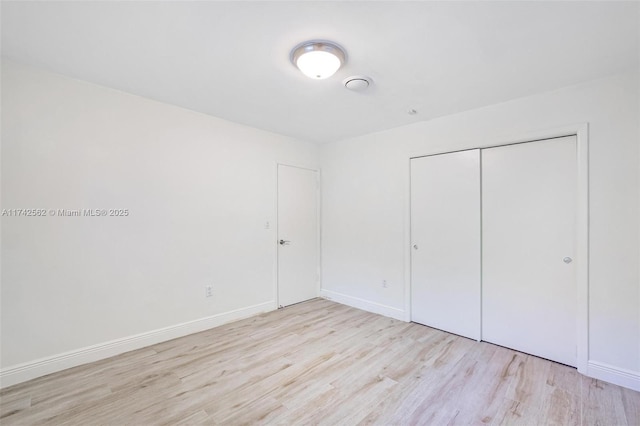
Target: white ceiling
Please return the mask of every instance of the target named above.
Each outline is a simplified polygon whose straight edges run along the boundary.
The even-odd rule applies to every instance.
[[[9,58],[81,79],[270,131],[316,142],[333,141],[437,117],[598,78],[638,66],[640,2],[358,2],[353,1],[333,2],[185,2],[2,2],[2,54]],[[317,81],[306,78],[289,62],[289,51],[299,42],[316,38],[332,40],[346,47],[348,63],[330,79]],[[371,77],[375,84],[365,93],[350,92],[341,85],[344,77],[361,73]],[[418,110],[418,115],[407,115],[409,107]]]

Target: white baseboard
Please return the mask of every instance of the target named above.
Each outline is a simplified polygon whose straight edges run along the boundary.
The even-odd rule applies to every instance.
[[[586,375],[593,378],[611,383],[640,392],[640,372],[636,372],[620,368],[606,364],[594,361],[589,361],[588,363]]]
[[[335,292],[329,290],[321,289],[321,297],[330,300],[359,309],[389,317],[403,321],[406,321],[404,310],[373,302],[363,299]]]
[[[6,387],[69,368],[111,357],[116,355],[180,337],[210,329],[234,321],[277,309],[274,301],[263,303],[183,323],[135,335],[98,344],[13,366],[0,370],[0,388]]]

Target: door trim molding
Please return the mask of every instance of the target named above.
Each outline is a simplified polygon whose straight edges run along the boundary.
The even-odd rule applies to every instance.
[[[589,128],[588,123],[579,123],[500,138],[491,139],[483,143],[476,143],[450,151],[438,150],[412,153],[407,160],[406,166],[405,203],[404,262],[404,321],[411,321],[411,197],[411,159],[427,156],[467,150],[489,148],[563,137],[568,136],[576,136],[577,156],[577,187],[576,248],[577,318],[576,316],[577,338],[576,359],[578,372],[589,376],[589,234]]]

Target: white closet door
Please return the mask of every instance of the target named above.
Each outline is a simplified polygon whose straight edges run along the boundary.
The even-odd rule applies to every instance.
[[[411,280],[411,317],[412,321],[475,339],[480,338],[480,209],[480,155],[478,149],[411,159],[411,235],[412,239]]]
[[[575,136],[560,138],[482,150],[482,209],[483,227],[482,336],[483,340],[570,365],[576,366],[576,283],[574,262],[576,224],[577,169]]]

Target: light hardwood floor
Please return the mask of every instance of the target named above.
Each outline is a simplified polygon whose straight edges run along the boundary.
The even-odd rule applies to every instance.
[[[640,393],[582,376],[572,368],[490,344],[477,342],[423,326],[391,319],[320,299],[304,303],[40,378],[5,389],[0,393],[1,425],[26,424],[131,425],[180,424],[391,424],[398,425],[421,424],[477,424],[640,425]]]

